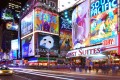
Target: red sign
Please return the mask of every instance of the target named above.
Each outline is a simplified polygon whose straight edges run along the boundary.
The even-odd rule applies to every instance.
[[[107,45],[111,45],[115,44],[115,39],[111,38],[111,39],[104,40],[102,44],[106,46]]]
[[[120,55],[120,32],[118,32],[118,55]]]

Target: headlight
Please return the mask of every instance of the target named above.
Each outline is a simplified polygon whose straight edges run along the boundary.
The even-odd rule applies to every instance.
[[[9,73],[13,73],[12,69],[11,71],[10,69]]]
[[[0,71],[0,74],[4,72],[2,71]]]

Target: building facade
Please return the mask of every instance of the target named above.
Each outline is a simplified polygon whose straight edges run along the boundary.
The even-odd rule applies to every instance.
[[[51,65],[56,63],[55,59],[51,59],[51,57],[53,58],[57,58],[59,51],[59,16],[55,11],[54,13],[52,9],[53,7],[54,6],[57,4],[52,3],[51,0],[46,0],[48,1],[43,0],[37,1],[31,1],[29,0],[27,3],[28,6],[29,4],[29,7],[26,11],[21,13],[21,17],[20,21],[21,25],[20,30],[22,31],[20,32],[21,38],[21,45],[20,49],[22,54],[21,57],[28,60],[31,64],[31,62],[35,63],[37,60],[37,65],[42,65],[40,64],[47,65],[48,65],[48,59],[46,57],[50,56],[49,60]],[[42,7],[40,6],[44,6],[44,8]],[[51,7],[52,5],[52,8]]]
[[[72,14],[72,36],[73,50],[72,50],[68,52],[66,57],[69,59],[73,59],[73,62],[79,62],[79,64],[82,64],[84,62],[80,61],[83,59],[80,57],[84,57],[86,60],[85,64],[83,65],[91,65],[92,62],[101,62],[108,63],[110,64],[114,62],[118,62],[118,57],[114,55],[119,55],[119,29],[118,31],[119,25],[118,16],[119,12],[118,7],[118,2],[117,0],[113,0],[109,2],[104,0],[90,0],[92,1],[87,0],[86,1],[78,5],[74,10]],[[87,8],[86,6],[87,4]]]

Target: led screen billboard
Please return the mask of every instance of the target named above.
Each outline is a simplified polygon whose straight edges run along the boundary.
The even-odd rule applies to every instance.
[[[117,35],[118,24],[117,19],[118,15],[117,17],[118,11],[117,4],[117,0],[94,0],[96,1],[92,2],[90,8],[91,6],[91,16],[90,23],[91,27],[90,34],[91,32],[90,44],[94,44],[103,43],[101,42],[107,39],[116,37]]]
[[[6,20],[13,20],[14,18],[13,12],[9,9],[3,9],[5,10],[1,11],[1,19]]]
[[[33,40],[34,42],[33,35],[31,35],[23,39],[22,40],[22,57],[25,57],[34,56],[34,47]]]
[[[33,11],[31,12],[27,15],[21,20],[21,36],[24,36],[32,32],[33,32],[33,24],[34,18]]]
[[[18,39],[14,39],[16,40],[11,40],[11,49],[14,50],[18,50]]]
[[[59,19],[58,14],[56,14],[52,12],[47,11],[40,8],[36,8],[35,11],[35,22],[34,26],[35,30],[39,30],[52,33],[59,34]]]
[[[18,51],[16,50],[11,50],[10,53],[10,59],[17,59]]]
[[[6,29],[11,30],[19,31],[18,30],[18,23],[12,22],[7,22],[6,25]]]
[[[87,45],[89,45],[89,31],[90,27],[89,24],[90,26],[89,19],[89,10],[90,12],[89,7],[89,0],[86,0],[86,1],[77,6],[74,10],[72,14],[72,39],[73,47],[74,49],[86,46]]]
[[[37,50],[38,48],[38,53],[36,54],[43,56],[48,56],[45,54],[49,53],[50,50],[50,55],[53,56],[57,56],[58,55],[59,45],[59,36],[53,35],[44,34],[40,33],[38,33],[35,35],[39,38],[36,38],[36,42],[35,46]]]
[[[66,18],[62,17],[60,17],[60,42],[59,40],[60,49],[61,53],[63,51],[69,51],[72,47],[72,23],[67,20]]]

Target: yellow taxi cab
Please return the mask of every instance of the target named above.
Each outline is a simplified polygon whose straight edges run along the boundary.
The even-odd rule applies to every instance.
[[[8,68],[9,67],[0,67],[0,75],[12,75],[13,74],[13,70]]]

